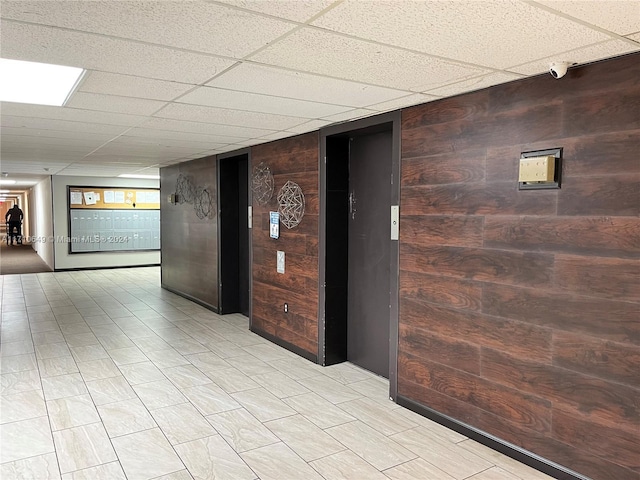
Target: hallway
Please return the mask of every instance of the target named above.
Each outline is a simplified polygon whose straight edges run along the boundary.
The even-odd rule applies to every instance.
[[[0,275],[21,274],[33,273],[50,272],[51,270],[42,259],[35,251],[30,244],[10,245],[7,244],[4,234],[2,234],[2,243],[0,243]]]
[[[388,382],[348,363],[323,368],[285,350],[248,331],[248,318],[236,314],[221,316],[159,287],[160,268],[139,268],[0,276],[2,305],[1,340],[0,477],[4,480],[49,479],[86,480],[297,479],[541,480],[551,478],[388,401]]]

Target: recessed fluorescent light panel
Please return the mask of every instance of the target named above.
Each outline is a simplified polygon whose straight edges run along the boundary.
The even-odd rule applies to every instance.
[[[120,174],[119,177],[124,178],[145,179],[160,179],[160,175],[154,175],[134,174]]]
[[[16,180],[12,180],[0,179],[0,185],[9,185],[16,184]]]
[[[80,68],[14,60],[0,58],[0,101],[56,106],[63,106],[80,81],[85,71]]]

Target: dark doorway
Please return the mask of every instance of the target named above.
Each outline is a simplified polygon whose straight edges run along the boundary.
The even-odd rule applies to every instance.
[[[239,313],[249,316],[250,283],[249,278],[249,236],[250,232],[248,222],[248,154],[235,156],[218,159],[219,198],[220,266],[220,279],[219,310],[220,314]]]
[[[330,364],[346,360],[389,379],[390,307],[390,267],[391,263],[390,232],[390,209],[392,197],[392,124],[383,124],[374,127],[326,137],[326,203],[325,304],[325,363]]]

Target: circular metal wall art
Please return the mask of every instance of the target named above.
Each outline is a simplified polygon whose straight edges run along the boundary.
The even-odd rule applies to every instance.
[[[269,167],[263,162],[255,166],[253,170],[251,188],[254,200],[260,205],[263,206],[267,205],[273,195],[274,189],[274,179]]]
[[[205,188],[198,188],[195,195],[194,200],[194,208],[196,215],[199,219],[203,219],[209,217],[213,217],[214,210],[213,207],[213,198],[209,190],[206,186]]]
[[[190,204],[194,202],[195,194],[195,188],[190,178],[183,174],[179,174],[176,183],[176,194],[178,198],[178,203],[188,203]]]
[[[296,227],[301,221],[304,215],[305,209],[305,198],[301,188],[297,183],[288,180],[280,190],[277,196],[278,204],[279,204],[278,211],[280,215],[280,222],[289,229]]]

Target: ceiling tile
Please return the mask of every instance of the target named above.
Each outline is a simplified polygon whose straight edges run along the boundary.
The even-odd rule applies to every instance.
[[[119,96],[126,97],[136,97],[146,99],[163,100],[167,101],[172,100],[178,96],[183,94],[194,87],[193,85],[140,77],[102,72],[92,71],[84,79],[79,89],[80,92],[84,92]]]
[[[626,37],[637,42],[640,44],[640,32],[632,35],[629,35]]]
[[[373,110],[363,109],[354,109],[347,112],[335,115],[324,117],[324,120],[327,120],[331,122],[341,122],[354,119],[366,117],[378,114],[379,112]]]
[[[375,110],[382,112],[391,111],[405,107],[417,105],[439,99],[439,96],[429,95],[417,93],[396,99],[367,106],[368,109]]]
[[[317,130],[330,124],[334,122],[326,120],[311,120],[311,121],[303,123],[294,127],[288,129],[287,132],[299,133],[299,134]]]
[[[69,121],[97,123],[109,125],[130,126],[139,124],[147,118],[143,116],[106,112],[97,112],[93,110],[88,110],[65,107],[48,106],[3,102],[1,104],[1,113],[3,117],[6,115],[39,118],[67,120]]]
[[[583,0],[579,1],[545,0],[538,0],[538,2],[556,10],[599,27],[621,35],[625,35],[636,32],[640,30],[640,4],[637,0],[629,1],[620,0],[603,2],[602,0],[598,1],[591,1]]]
[[[92,149],[96,148],[111,139],[111,137],[101,136],[90,138],[80,137],[82,138],[68,138],[57,136],[53,137],[49,136],[41,136],[36,134],[32,135],[21,134],[17,135],[4,131],[17,129],[6,129],[2,128],[2,146],[15,145],[21,145],[27,148],[31,145],[45,146],[49,145],[54,146],[66,147],[70,149],[81,147],[83,151],[88,148]]]
[[[461,65],[427,56],[346,37],[317,29],[303,28],[259,53],[251,59],[259,62],[303,70],[309,72],[399,89],[418,91],[485,73],[483,69]]]
[[[18,136],[23,136],[31,138],[37,137],[51,140],[55,139],[61,142],[69,141],[75,143],[79,141],[83,141],[96,143],[100,142],[103,143],[113,138],[115,135],[107,134],[99,134],[84,132],[72,131],[54,130],[35,128],[36,129],[21,127],[22,128],[12,127],[6,127],[4,125],[0,131],[2,139],[7,135]]]
[[[304,22],[334,3],[334,0],[281,0],[268,2],[263,0],[220,0],[218,2],[250,10],[298,22]]]
[[[210,56],[124,40],[42,26],[18,24],[2,20],[0,31],[2,57],[80,67],[87,69],[140,76],[192,84],[201,84],[232,65],[235,61]]]
[[[296,134],[290,131],[286,131],[284,132],[278,132],[261,137],[257,140],[260,140],[264,142],[277,140],[290,137]]]
[[[522,78],[520,75],[502,72],[498,72],[492,74],[460,82],[431,90],[428,92],[431,94],[443,96],[452,96],[460,93],[483,89],[488,87]]]
[[[162,130],[142,128],[135,128],[126,132],[126,136],[170,141],[173,140],[183,142],[194,142],[205,143],[209,142],[226,144],[231,143],[235,140],[241,139],[242,137],[219,135],[211,135],[196,133],[177,131]]]
[[[168,105],[154,116],[164,118],[168,118],[224,125],[229,125],[276,130],[283,130],[300,123],[300,118],[273,114],[241,111],[212,107],[182,104],[174,104]]]
[[[262,129],[248,128],[244,126],[222,125],[217,125],[193,121],[183,121],[175,119],[163,118],[152,118],[140,126],[149,129],[154,129],[213,135],[230,136],[240,139],[245,138],[253,138],[268,134],[273,133],[274,129]]]
[[[45,1],[3,1],[3,18],[56,26],[87,32],[91,32],[224,56],[240,58],[267,44],[296,26],[288,22],[230,8],[212,3],[189,1],[96,1],[49,0]]]
[[[348,111],[351,107],[340,106],[294,99],[221,89],[209,87],[200,87],[181,97],[178,102],[183,103],[249,111],[309,118],[316,118]]]
[[[109,135],[117,135],[126,131],[129,127],[113,125],[95,124],[80,122],[50,119],[23,117],[2,115],[2,127],[26,128],[58,131],[59,130],[75,132],[85,132]]]
[[[3,158],[2,163],[2,170],[10,173],[36,173],[41,174],[45,172],[51,175],[55,174],[69,164],[68,162],[63,162],[32,160],[19,159],[17,160],[7,159]],[[44,169],[50,169],[47,171]]]
[[[550,63],[557,61],[568,61],[582,64],[606,58],[608,58],[640,50],[640,43],[635,47],[631,44],[622,40],[611,40],[609,41],[575,50],[551,57],[540,59],[530,63],[509,68],[509,70],[515,72],[526,75],[534,75],[548,71]]]
[[[378,0],[373,9],[370,3],[357,0],[347,0],[314,21],[314,25],[366,39],[479,65],[500,68],[515,64],[519,61],[551,55],[558,51],[570,49],[609,39],[607,35],[518,0],[489,0],[472,2],[412,1],[405,2]],[[501,48],[486,47],[499,44]]]
[[[129,114],[150,115],[167,104],[163,101],[106,95],[92,93],[76,92],[67,103],[68,107],[76,108]]]
[[[186,140],[179,140],[163,138],[157,138],[134,136],[124,135],[113,141],[114,144],[141,145],[150,145],[185,148],[198,149],[198,151],[206,149],[217,148],[233,142],[213,142]]]
[[[406,95],[405,91],[370,85],[305,73],[249,63],[243,63],[227,71],[212,81],[207,85],[233,90],[243,91],[297,99],[356,107],[361,107],[373,102],[390,100]]]

